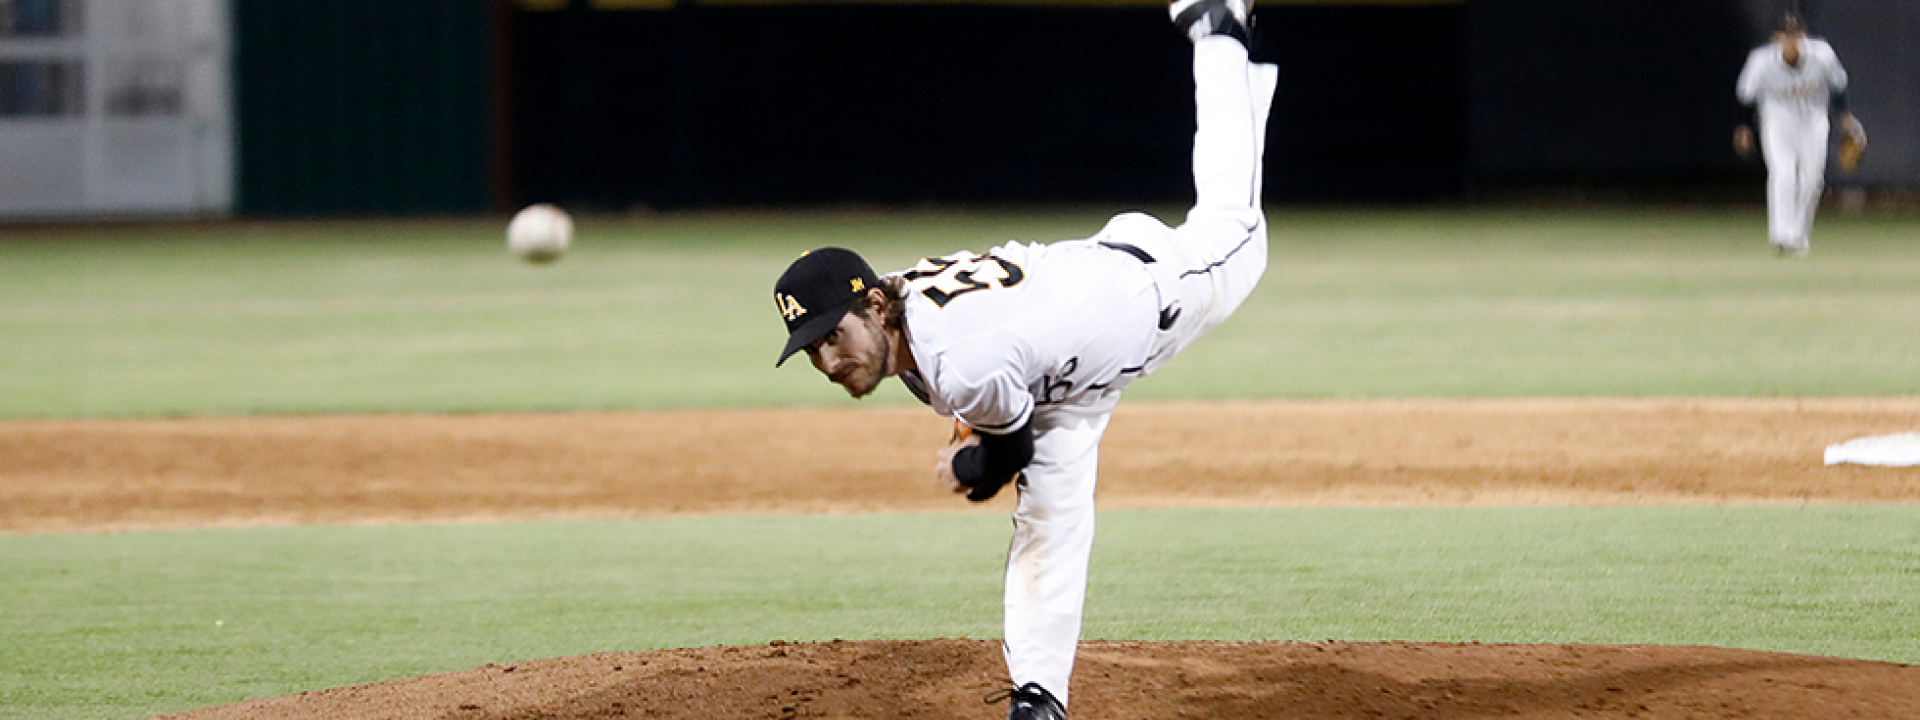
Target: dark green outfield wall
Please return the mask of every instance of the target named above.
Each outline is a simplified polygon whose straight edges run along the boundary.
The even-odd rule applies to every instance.
[[[1158,3],[1129,0],[1081,4],[994,0],[787,3],[754,0],[351,0],[311,3],[236,0],[239,211],[250,216],[464,213],[548,200],[583,210],[759,205],[1090,202],[1175,203],[1190,197],[1185,166],[1192,128],[1186,42],[1171,30]],[[1763,38],[1774,0],[1488,0],[1267,2],[1258,5],[1259,56],[1283,67],[1268,142],[1269,201],[1411,201],[1468,199],[1513,187],[1640,188],[1639,197],[1682,199],[1716,187],[1723,197],[1758,198],[1762,168],[1732,156],[1727,139],[1740,116],[1731,88],[1746,51]],[[1920,15],[1913,0],[1803,1],[1816,30],[1832,38],[1856,80],[1852,100],[1874,141],[1857,180],[1920,187],[1920,72],[1911,61]]]
[[[1191,197],[1187,167],[1193,125],[1188,41],[1172,29],[1161,5],[1057,6],[980,3],[711,6],[655,11],[594,12],[583,6],[515,15],[514,133],[515,197],[597,207],[769,204],[1089,201],[1178,203]],[[1284,67],[1272,124],[1268,189],[1276,199],[1422,199],[1453,196],[1464,178],[1466,75],[1461,4],[1262,7],[1260,54]]]
[[[238,211],[250,216],[453,213],[488,209],[492,174],[492,9],[487,0],[330,0],[326,2],[286,2],[282,0],[235,0],[235,94],[238,123]]]
[[[678,9],[607,9],[576,0],[559,10],[535,10],[488,0],[440,0],[400,3],[354,0],[317,4],[238,0],[239,210],[250,216],[451,213],[553,200],[584,209],[765,204],[1106,201],[1177,202],[1189,196],[1185,161],[1192,131],[1186,42],[1170,28],[1159,5],[909,4],[688,5]],[[1462,181],[1465,116],[1460,4],[1281,6],[1261,9],[1268,57],[1289,67],[1276,103],[1269,188],[1276,198],[1421,198],[1450,196]]]

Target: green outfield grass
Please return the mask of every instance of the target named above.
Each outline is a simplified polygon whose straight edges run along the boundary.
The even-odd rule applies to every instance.
[[[883,272],[930,253],[1091,234],[1106,212],[582,218],[576,251],[554,267],[521,266],[504,255],[501,221],[0,228],[0,419],[277,413],[497,411],[851,403],[806,367],[770,368],[783,334],[769,297],[772,280],[798,251],[828,243],[861,248]],[[990,514],[910,516],[695,518],[630,522],[303,528],[0,536],[0,718],[130,718],[295,691],[598,650],[873,637],[994,636],[1007,520]],[[1907,395],[1920,392],[1920,217],[1823,217],[1809,260],[1769,258],[1759,211],[1276,211],[1272,265],[1260,289],[1231,323],[1128,394],[1150,398]],[[1919,662],[1920,504],[1855,507],[1376,509],[1104,512],[1086,636],[1141,639],[1448,640],[1704,644]],[[907,402],[896,388],[876,401]]]
[[[965,213],[582,218],[575,252],[550,268],[522,265],[504,254],[501,223],[489,221],[0,229],[0,418],[344,412],[494,411],[828,404],[846,400],[804,366],[771,369],[783,332],[770,300],[771,283],[792,256],[821,244],[841,244],[865,251],[882,272],[923,256],[1017,239],[1041,241],[1084,236],[1099,229],[1105,212]],[[1269,275],[1233,321],[1130,394],[1136,398],[1362,397],[1568,395],[1875,395],[1920,393],[1920,217],[1822,218],[1812,258],[1788,262],[1767,255],[1760,212],[1275,211]],[[909,402],[896,388],[877,401]]]
[[[0,538],[0,560],[8,569],[0,634],[0,716],[23,718],[131,718],[246,699],[526,659],[644,648],[889,637],[997,637],[1006,520],[990,514],[913,516],[693,518],[649,521],[388,527],[323,527]],[[1920,565],[1920,508],[1908,505],[1723,508],[1327,509],[1105,512],[1093,566],[1085,637],[1148,640],[1399,640],[1703,644],[1920,663],[1914,568]]]

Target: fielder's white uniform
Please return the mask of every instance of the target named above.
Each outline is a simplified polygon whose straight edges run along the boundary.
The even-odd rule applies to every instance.
[[[1847,75],[1831,46],[1823,40],[1803,37],[1800,41],[1798,67],[1786,64],[1779,43],[1769,43],[1752,51],[1737,81],[1736,93],[1742,104],[1758,105],[1759,141],[1768,172],[1769,240],[1775,247],[1802,252],[1808,248],[1810,228],[1822,193],[1830,130],[1829,107],[1831,94],[1846,90]]]
[[[1198,201],[1182,226],[1173,229],[1142,213],[1117,215],[1093,238],[1047,244],[1008,243],[980,257],[967,252],[923,261],[905,272],[905,328],[917,370],[901,373],[905,385],[942,415],[955,415],[979,431],[1000,435],[1030,423],[1035,434],[1033,458],[1023,472],[1005,582],[1005,653],[1014,685],[1038,682],[1065,704],[1080,629],[1095,518],[1094,505],[1098,445],[1122,389],[1169,359],[1229,316],[1253,290],[1267,263],[1267,228],[1261,205],[1261,164],[1266,122],[1278,74],[1275,66],[1251,63],[1239,41],[1220,35],[1201,39],[1194,46],[1197,125],[1192,162]]]

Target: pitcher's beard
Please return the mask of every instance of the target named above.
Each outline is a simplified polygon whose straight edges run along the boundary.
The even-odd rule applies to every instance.
[[[849,388],[849,394],[857,400],[873,393],[885,378],[891,375],[893,355],[890,336],[870,318],[863,319],[875,332],[880,341],[877,356],[877,362],[869,362],[867,366],[874,370],[873,375],[865,386],[857,390]]]

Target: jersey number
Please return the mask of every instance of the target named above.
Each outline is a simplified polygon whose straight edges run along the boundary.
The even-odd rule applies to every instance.
[[[996,288],[1011,288],[1025,280],[1025,273],[1017,264],[996,256],[978,257],[966,251],[942,258],[929,258],[921,260],[915,267],[903,275],[908,282],[925,286],[919,291],[937,306],[943,308],[956,297],[972,292]]]

